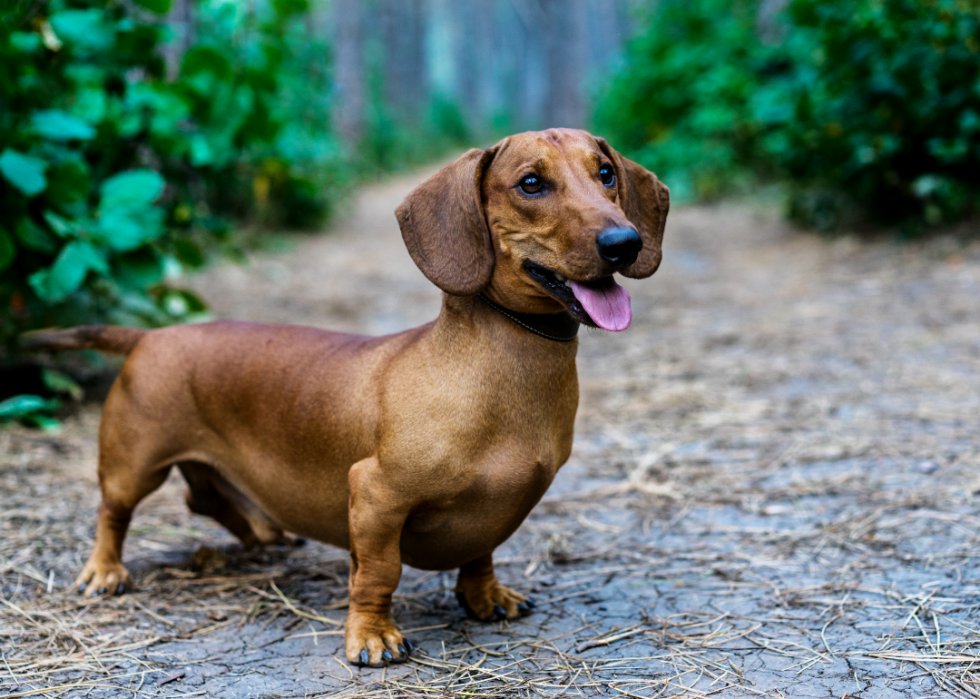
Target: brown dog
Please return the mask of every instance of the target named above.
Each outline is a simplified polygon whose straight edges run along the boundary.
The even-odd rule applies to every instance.
[[[456,592],[465,609],[480,619],[515,618],[531,609],[530,601],[496,581],[492,552],[518,528],[570,455],[578,394],[575,360],[578,323],[621,331],[630,321],[629,295],[611,279],[615,271],[637,279],[652,275],[660,263],[662,234],[669,204],[668,190],[650,172],[617,154],[605,141],[582,131],[558,129],[510,136],[487,150],[472,149],[414,190],[396,212],[405,243],[424,274],[446,293],[436,321],[396,335],[373,338],[300,327],[224,322],[147,331],[101,326],[35,333],[27,346],[51,349],[93,348],[130,355],[106,400],[100,432],[99,474],[102,493],[94,549],[76,584],[91,595],[123,591],[130,579],[120,557],[132,510],[178,466],[187,480],[189,509],[215,518],[248,545],[279,542],[287,531],[347,548],[351,551],[350,606],[346,629],[346,656],[351,663],[375,666],[405,660],[413,648],[390,621],[390,604],[404,564],[437,571],[460,567]]]

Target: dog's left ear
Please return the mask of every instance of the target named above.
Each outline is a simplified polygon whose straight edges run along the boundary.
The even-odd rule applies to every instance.
[[[644,278],[651,276],[659,267],[662,256],[662,240],[669,207],[669,189],[650,172],[637,163],[623,157],[602,138],[596,137],[599,147],[613,162],[616,172],[620,205],[630,222],[634,224],[643,242],[643,247],[636,261],[621,272],[625,277]]]
[[[495,254],[482,203],[482,183],[484,175],[497,150],[496,146],[486,150],[472,149],[428,179],[411,192],[395,211],[404,241],[412,258],[426,277],[442,290],[453,295],[467,296],[477,294],[490,283],[495,263]]]

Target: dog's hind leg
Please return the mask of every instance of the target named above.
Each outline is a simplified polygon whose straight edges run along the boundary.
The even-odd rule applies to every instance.
[[[79,591],[94,596],[107,593],[120,595],[130,583],[130,577],[122,562],[123,546],[133,512],[140,501],[164,483],[172,465],[167,456],[172,449],[172,436],[166,431],[147,429],[156,417],[142,405],[133,400],[127,386],[125,368],[107,398],[103,413],[99,436],[99,461],[98,474],[102,497],[98,513],[95,541],[89,558],[74,584]]]
[[[122,562],[122,550],[133,510],[140,501],[159,487],[165,480],[169,471],[169,466],[158,469],[145,474],[136,475],[128,468],[105,468],[104,464],[109,460],[115,460],[117,455],[103,450],[100,456],[100,480],[102,492],[102,501],[99,507],[95,541],[90,557],[74,584],[79,592],[95,596],[108,593],[121,595],[131,583],[129,574]]]
[[[233,486],[214,468],[205,464],[184,461],[179,467],[189,487],[186,499],[189,508],[192,512],[213,518],[238,538],[246,548],[275,544],[302,545],[306,541],[285,531],[265,514],[254,502]]]
[[[531,600],[500,584],[495,575],[492,558],[492,554],[488,554],[460,567],[456,588],[456,598],[468,616],[483,621],[494,621],[502,619],[515,619],[530,612],[535,605]]]
[[[213,518],[239,539],[246,548],[255,548],[260,542],[249,521],[232,501],[220,492],[215,482],[217,474],[210,466],[191,462],[177,464],[188,485],[186,501],[191,512]]]

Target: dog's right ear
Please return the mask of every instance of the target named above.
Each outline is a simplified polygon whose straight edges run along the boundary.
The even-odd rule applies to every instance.
[[[478,294],[490,283],[495,263],[495,254],[484,211],[481,192],[483,177],[498,149],[494,147],[488,150],[472,149],[414,189],[395,211],[404,241],[412,258],[428,279],[445,292],[454,295],[466,296]]]
[[[658,268],[662,258],[662,240],[670,203],[669,190],[657,177],[642,166],[622,156],[602,138],[595,137],[601,150],[613,161],[616,172],[621,206],[628,219],[635,225],[643,243],[643,247],[636,261],[621,272],[623,276],[640,279],[650,277]]]

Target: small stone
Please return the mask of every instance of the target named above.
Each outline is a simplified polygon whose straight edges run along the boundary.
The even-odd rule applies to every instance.
[[[223,552],[211,547],[204,546],[197,549],[192,556],[191,567],[196,571],[205,575],[211,575],[221,571],[228,565],[228,558]]]

